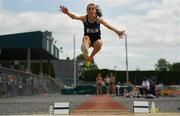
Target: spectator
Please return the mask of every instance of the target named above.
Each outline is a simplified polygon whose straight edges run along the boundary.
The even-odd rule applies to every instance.
[[[27,88],[27,93],[28,95],[32,95],[32,80],[31,82],[32,77],[29,77],[27,80],[27,86],[26,84]]]
[[[42,88],[41,86],[42,92],[42,94],[45,96],[49,95],[48,94],[48,90],[46,86],[47,81],[43,80],[42,79],[43,82],[41,84]]]
[[[119,80],[116,86],[117,90],[117,93],[116,91],[117,96],[120,96],[121,89],[120,91],[121,85],[119,84],[121,84]]]
[[[104,80],[105,81],[106,89],[106,94],[109,95],[110,89],[110,79],[109,75],[107,75]]]
[[[127,89],[122,90],[124,91],[123,96],[125,97],[129,97],[129,93]]]
[[[17,80],[15,75],[14,74],[10,76],[12,76],[12,88],[13,96],[17,96]]]
[[[136,97],[140,97],[139,91],[137,87],[134,85],[133,86],[133,87],[131,91],[129,93],[127,89],[124,89],[124,97],[128,97],[132,98]]]
[[[147,95],[147,94],[150,89],[150,84],[148,80],[146,79],[142,81],[142,86],[140,92],[142,95]]]
[[[147,79],[146,79],[142,81],[142,87],[140,91],[141,94],[144,95],[151,94],[155,96],[156,95],[155,88],[156,90],[155,84],[151,81],[153,80]]]
[[[116,79],[114,75],[112,74],[114,73],[110,73],[110,86],[112,93],[113,96],[117,95],[116,94]]]
[[[129,95],[131,98],[136,97],[140,97],[140,94],[138,88],[134,85],[132,85],[132,89],[129,93]]]
[[[101,73],[98,73],[98,76],[96,77],[97,91],[97,95],[102,95],[102,85],[103,79]]]
[[[13,95],[13,80],[12,75],[8,75],[7,78],[7,89],[8,93],[7,91],[7,96],[12,97]]]
[[[150,85],[148,86],[150,86],[149,89],[148,93],[152,94],[152,95],[156,96],[156,92],[155,91],[156,87],[153,81],[149,79],[148,80]]]
[[[18,95],[22,96],[22,90],[23,86],[22,82],[22,78],[19,78],[17,83],[18,85]]]
[[[22,86],[23,95],[27,95],[27,81],[24,77],[22,80],[22,82],[23,88]]]
[[[31,93],[33,96],[34,92],[34,82],[32,77],[30,81],[31,81]]]

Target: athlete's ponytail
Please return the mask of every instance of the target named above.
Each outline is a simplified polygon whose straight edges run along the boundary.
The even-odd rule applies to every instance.
[[[99,5],[96,5],[96,12],[97,16],[102,17],[102,10],[101,10]]]

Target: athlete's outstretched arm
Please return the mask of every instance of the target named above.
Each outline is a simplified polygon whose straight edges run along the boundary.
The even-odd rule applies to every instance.
[[[65,14],[67,14],[70,18],[78,20],[84,21],[85,17],[86,16],[78,16],[74,14],[69,12],[67,7],[63,6],[62,7],[61,5],[59,10]]]
[[[98,21],[106,27],[111,30],[118,34],[119,37],[122,38],[123,38],[124,33],[125,35],[125,30],[120,31],[120,30],[117,29],[108,23],[102,18],[98,18]]]

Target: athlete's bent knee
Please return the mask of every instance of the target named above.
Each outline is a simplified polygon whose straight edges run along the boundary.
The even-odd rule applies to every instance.
[[[89,43],[90,39],[89,36],[84,36],[83,38],[83,42],[87,42],[88,41]]]
[[[96,41],[98,42],[95,42],[93,46],[95,47],[93,48],[99,48],[100,50],[102,46],[102,42],[100,41]]]

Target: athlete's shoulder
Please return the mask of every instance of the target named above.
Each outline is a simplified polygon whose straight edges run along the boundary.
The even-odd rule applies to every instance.
[[[101,17],[97,17],[97,22],[102,23],[104,19]]]
[[[83,16],[81,16],[82,22],[85,22],[86,21],[86,17],[88,16],[85,15]]]

